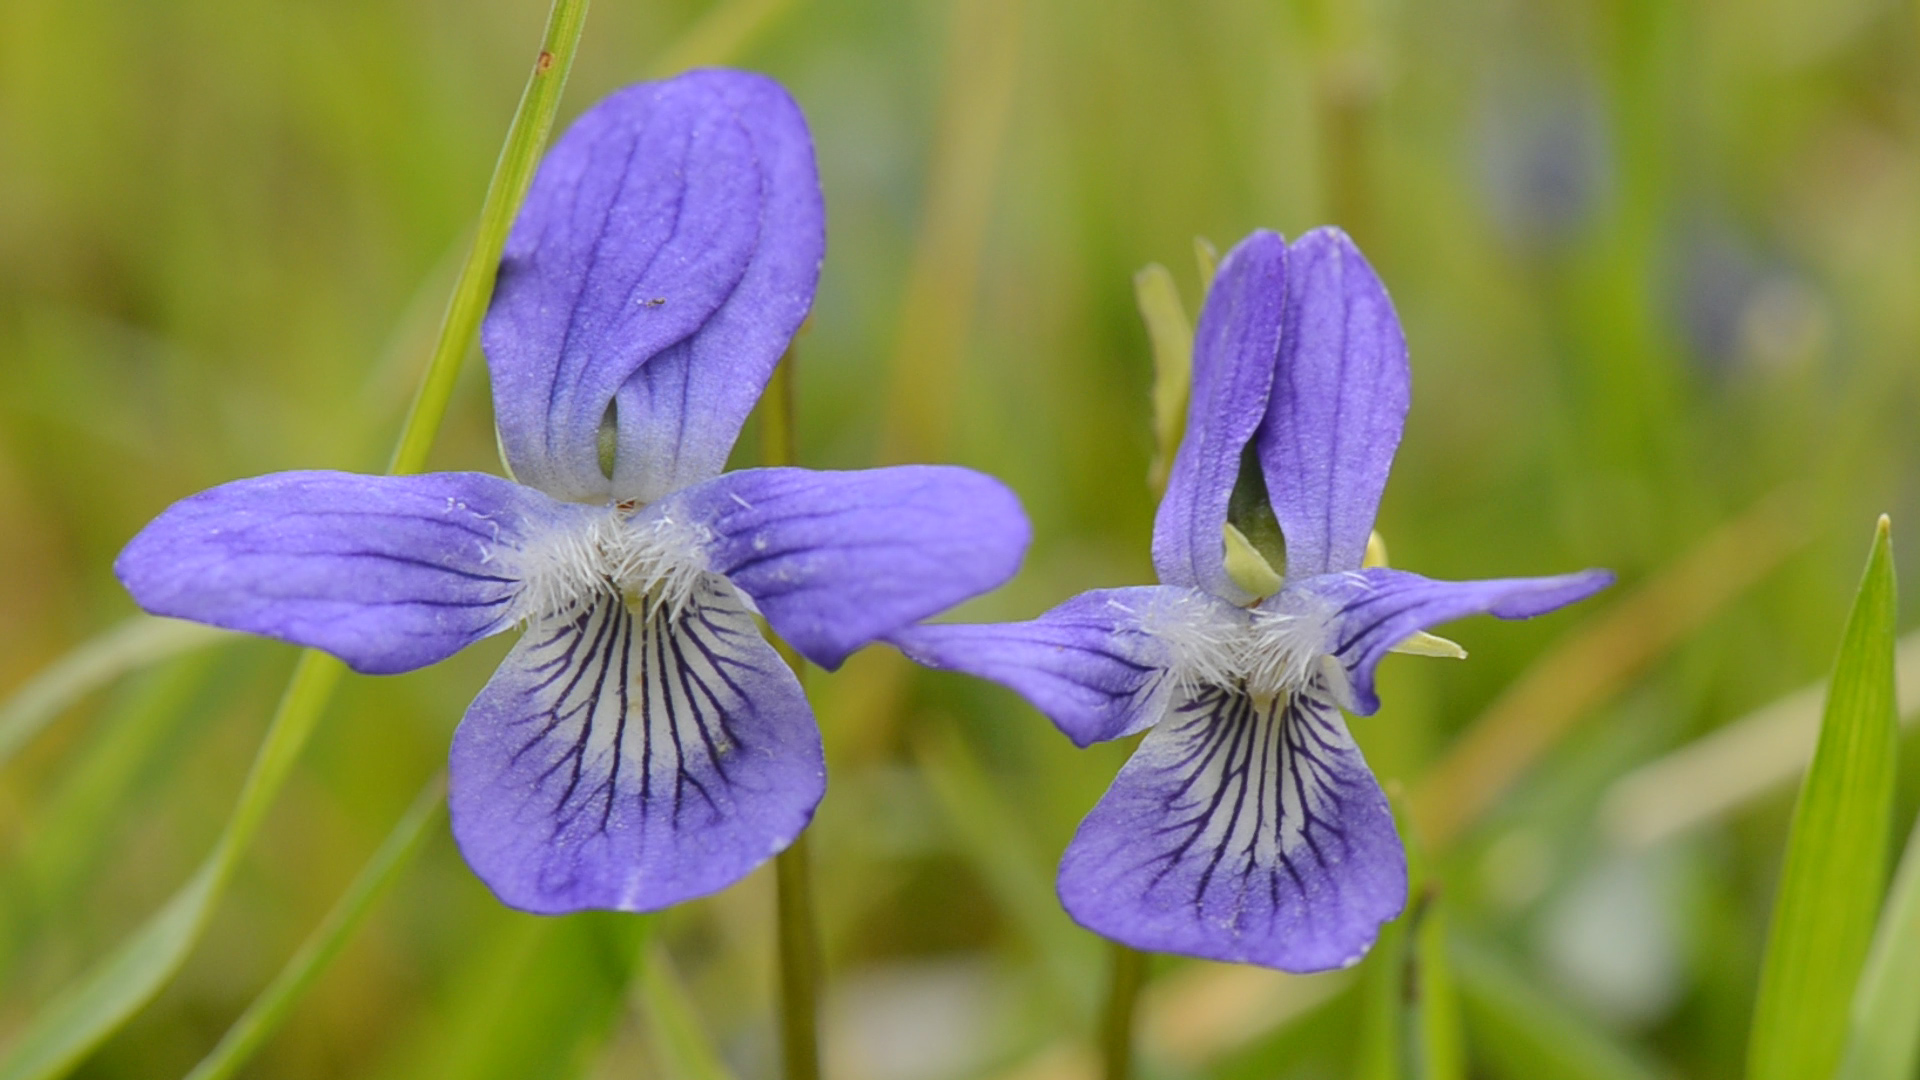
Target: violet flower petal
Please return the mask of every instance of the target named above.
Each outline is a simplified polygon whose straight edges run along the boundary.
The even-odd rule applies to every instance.
[[[657,355],[715,329],[732,352],[723,359],[739,380],[726,392],[714,391],[725,373],[711,372],[693,409],[743,415],[809,304],[823,242],[817,187],[803,124],[781,90],[759,75],[711,69],[621,90],[585,113],[555,146],[541,166],[507,243],[492,305],[483,328],[502,447],[517,479],[560,497],[580,500],[637,497],[658,492],[622,491],[600,469],[600,428],[617,391]],[[686,468],[714,468],[712,441],[732,442],[737,419],[700,432],[705,420],[639,400],[640,416],[615,419],[624,442],[650,441],[625,430],[634,424],[689,425],[697,431]],[[734,314],[715,325],[716,313],[738,296]],[[643,474],[621,478],[643,487],[659,479]]]
[[[743,425],[785,349],[810,309],[824,253],[824,209],[810,135],[798,106],[777,82],[763,77],[732,73],[715,83],[749,137],[761,172],[760,240],[736,289],[697,333],[658,354],[630,377],[617,392],[618,446],[612,487],[616,498],[652,502],[668,493],[720,474]]]
[[[1416,632],[1468,615],[1489,614],[1505,619],[1525,619],[1550,612],[1596,594],[1614,581],[1613,573],[1593,569],[1559,576],[1448,582],[1386,567],[1320,577],[1289,587],[1338,607],[1330,653],[1347,669],[1351,692],[1347,708],[1360,715],[1370,715],[1380,707],[1374,684],[1375,667],[1390,649]],[[1293,603],[1285,594],[1268,603]]]
[[[1240,242],[1220,264],[1197,325],[1193,351],[1193,376],[1188,425],[1171,470],[1167,490],[1157,512],[1152,543],[1153,562],[1163,584],[1200,588],[1236,604],[1255,599],[1227,576],[1222,528],[1245,449],[1264,416],[1280,347],[1284,299],[1288,285],[1289,252],[1281,236],[1261,229]]]
[[[1205,686],[1177,705],[1168,719],[1150,732],[1081,826],[1063,857],[1058,884],[1063,906],[1084,927],[1136,948],[1310,972],[1346,966],[1357,960],[1406,902],[1406,862],[1386,800],[1348,733],[1337,706],[1311,693],[1282,695],[1260,705],[1244,693]]]
[[[532,626],[473,703],[456,732],[451,753],[449,802],[455,838],[471,868],[510,906],[539,914],[590,909],[653,911],[724,888],[782,849],[806,826],[825,789],[820,736],[798,681],[763,638],[731,587],[709,574],[678,619],[658,606],[637,613],[612,592],[584,605],[575,615]]]
[[[510,555],[522,537],[587,510],[553,501],[538,492],[495,476],[469,472],[381,478],[333,471],[277,473],[223,484],[174,504],[133,538],[115,562],[115,572],[142,609],[323,649],[364,673],[396,673],[429,665],[511,624],[519,580]]]
[[[1386,290],[1352,242],[1338,228],[1317,228],[1296,240],[1289,252],[1285,329],[1265,421],[1256,442],[1269,496],[1286,541],[1286,577],[1296,579],[1360,567],[1408,408],[1410,379],[1405,341]]]
[[[1162,594],[1190,592],[1174,585],[1095,590],[1079,595],[1031,621],[999,624],[938,624],[913,626],[888,638],[910,658],[927,667],[959,671],[998,682],[1017,692],[1052,720],[1078,747],[1137,733],[1161,719],[1172,681],[1167,670],[1173,659],[1168,645],[1142,626],[1142,617]]]
[[[899,466],[846,473],[770,467],[732,472],[679,493],[644,511],[641,519],[658,513],[703,525],[710,533],[707,570],[724,575],[751,598],[776,632],[809,660],[832,670],[853,650],[1004,583],[1015,573],[1031,534],[1017,499],[1001,482],[971,470],[952,466]]]

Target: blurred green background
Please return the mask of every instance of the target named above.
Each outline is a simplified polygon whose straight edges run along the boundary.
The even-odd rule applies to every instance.
[[[1407,794],[1452,932],[1472,1076],[1737,1077],[1809,705],[1742,720],[1826,674],[1877,513],[1892,513],[1897,561],[1920,566],[1920,12],[1887,0],[1368,3],[1102,0],[598,0],[591,13],[562,121],[616,86],[695,62],[734,62],[783,79],[812,121],[830,216],[829,254],[811,328],[799,343],[801,456],[814,466],[953,460],[1003,476],[1027,502],[1036,540],[1019,579],[963,616],[1025,618],[1084,588],[1149,582],[1149,352],[1129,280],[1144,263],[1166,263],[1198,309],[1191,239],[1342,224],[1393,291],[1413,351],[1414,410],[1379,522],[1397,565],[1448,578],[1616,568],[1622,584],[1593,602],[1530,624],[1456,624],[1471,661],[1389,660],[1381,713],[1354,726],[1377,771]],[[0,1],[0,695],[134,613],[109,571],[118,546],[167,503],[223,480],[285,468],[379,469],[413,390],[546,13],[539,0]],[[826,953],[829,1070],[845,1080],[1082,1080],[1105,956],[1052,902],[1052,863],[1127,751],[1077,751],[1014,695],[872,650],[811,685],[829,750],[830,790],[812,833]],[[218,833],[294,657],[291,647],[234,640],[164,661],[87,696],[0,769],[0,1042],[184,881]],[[257,1077],[676,1077],[656,1005],[640,988],[641,920],[601,915],[542,920],[505,911],[466,870],[441,828],[247,1073]],[[347,682],[183,975],[77,1075],[178,1076],[200,1058],[330,906],[444,757],[451,728],[507,644],[497,641],[416,675]],[[1161,958],[1142,1009],[1144,1074],[1163,1078],[1350,1076],[1370,970],[1304,978]],[[768,872],[656,920],[654,943],[714,1045],[743,1078],[773,1073],[771,877]],[[434,454],[434,467],[497,470],[483,367],[474,359]],[[1920,751],[1903,738],[1897,838],[1920,803]]]

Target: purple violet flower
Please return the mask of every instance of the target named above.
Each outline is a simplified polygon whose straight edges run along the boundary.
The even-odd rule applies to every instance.
[[[470,472],[382,478],[332,472],[290,472],[228,483],[173,505],[129,543],[115,570],[142,608],[324,649],[363,673],[407,672],[516,625],[527,630],[468,710],[454,737],[449,784],[453,831],[468,862],[508,905],[534,912],[657,909],[725,887],[789,844],[807,824],[825,789],[820,735],[798,681],[756,628],[756,611],[805,657],[831,670],[855,649],[1001,583],[1014,573],[1029,536],[1017,499],[998,481],[959,467],[908,466],[847,473],[770,467],[720,474],[743,423],[811,303],[824,248],[824,213],[810,138],[797,104],[771,79],[717,69],[626,88],[583,115],[543,162],[508,242],[484,331],[502,450],[516,481]]]
[[[1309,972],[1353,964],[1406,902],[1406,865],[1388,803],[1347,730],[1341,711],[1375,713],[1374,667],[1395,649],[1462,654],[1424,629],[1469,614],[1530,618],[1587,597],[1612,582],[1608,572],[1453,583],[1362,563],[1408,405],[1409,376],[1404,339],[1385,289],[1344,233],[1324,227],[1288,246],[1278,234],[1256,231],[1223,260],[1196,329],[1189,424],[1155,523],[1153,557],[1162,585],[1089,591],[1024,624],[915,626],[892,639],[918,662],[998,680],[1026,697],[1079,745],[1148,732],[1066,850],[1059,874],[1060,900],[1082,926],[1134,947]],[[1248,535],[1284,542],[1284,560],[1266,561]]]

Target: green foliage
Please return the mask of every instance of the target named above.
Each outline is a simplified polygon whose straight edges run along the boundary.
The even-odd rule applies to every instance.
[[[1083,589],[1151,582],[1149,469],[1169,418],[1131,275],[1168,265],[1191,317],[1216,256],[1251,228],[1346,227],[1390,288],[1413,354],[1414,408],[1378,523],[1402,568],[1452,578],[1609,566],[1622,575],[1615,596],[1528,624],[1456,623],[1472,664],[1386,660],[1381,715],[1352,722],[1373,766],[1438,809],[1427,873],[1445,885],[1405,940],[1388,935],[1359,971],[1298,979],[1159,957],[1139,1001],[1140,1080],[1308,1080],[1406,1060],[1441,966],[1418,959],[1446,934],[1467,1076],[1732,1079],[1740,1070],[1790,801],[1768,792],[1813,746],[1705,756],[1667,782],[1712,808],[1634,800],[1669,832],[1622,840],[1599,810],[1620,779],[1825,675],[1858,566],[1851,521],[1920,490],[1920,260],[1911,178],[1920,172],[1920,34],[1913,5],[1787,0],[1757,5],[1166,3],[1156,0],[658,0],[594,6],[559,119],[633,79],[719,61],[771,72],[794,90],[816,134],[830,219],[829,253],[797,370],[799,460],[826,468],[950,460],[1004,476],[1034,518],[1034,545],[1017,580],[954,617],[1024,619]],[[224,480],[285,468],[381,468],[458,284],[463,322],[487,293],[474,222],[544,11],[524,0],[251,3],[0,0],[0,699],[0,1055],[19,1052],[62,1003],[68,1051],[106,1031],[83,1076],[184,1076],[285,970],[313,974],[242,1076],[377,1078],[698,1074],[668,1043],[689,1031],[739,1077],[775,1072],[771,872],[664,918],[531,919],[505,910],[433,836],[324,968],[285,968],[382,844],[507,640],[404,678],[343,680],[296,762],[289,755],[222,884],[205,877],[294,653],[263,642],[94,664],[132,608],[107,568],[125,539],[169,502]],[[809,682],[827,743],[830,790],[810,837],[823,934],[824,1051],[835,1078],[889,1080],[886,1032],[956,1078],[1050,1080],[1093,1065],[1102,951],[1053,897],[1054,862],[1129,747],[1074,748],[1011,692],[912,668],[881,647]],[[1898,1078],[1912,1024],[1912,872],[1902,869],[1853,1001],[1847,1069]],[[499,470],[483,369],[438,365],[446,418],[420,467]],[[1591,875],[1626,845],[1672,872],[1611,921],[1593,917]],[[1920,739],[1903,738],[1893,821],[1920,803]],[[1279,543],[1237,498],[1234,523],[1276,569]],[[60,994],[108,956],[84,1013]],[[640,959],[664,948],[677,969],[666,991]]]
[[[1830,1075],[1840,1063],[1848,1027],[1848,1009],[1866,957],[1884,884],[1895,769],[1893,649],[1897,600],[1887,518],[1881,519],[1834,667],[1818,746],[1796,802],[1755,1010],[1747,1067],[1751,1080],[1792,1080]]]

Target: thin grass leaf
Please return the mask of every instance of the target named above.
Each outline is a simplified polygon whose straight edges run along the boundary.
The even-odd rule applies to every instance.
[[[647,1033],[662,1075],[684,1080],[735,1080],[714,1048],[662,942],[655,936],[648,942],[637,981],[640,1008],[645,1020]]]
[[[1133,281],[1136,301],[1149,335],[1154,363],[1152,403],[1155,452],[1149,470],[1149,486],[1156,492],[1165,490],[1174,456],[1183,436],[1191,382],[1192,328],[1171,273],[1158,263],[1146,266],[1135,274]]]
[[[1561,1006],[1487,949],[1457,935],[1450,939],[1449,955],[1458,980],[1461,1010],[1478,1074],[1502,1080],[1657,1080],[1664,1075],[1575,1012]]]
[[[236,807],[214,849],[191,878],[161,910],[74,985],[62,993],[36,1015],[0,1066],[0,1080],[43,1080],[64,1075],[146,1003],[180,967],[205,926],[213,906],[315,723],[345,668],[338,660],[312,652],[303,654],[247,780]]]
[[[134,681],[104,715],[96,736],[90,737],[54,792],[21,823],[17,860],[0,879],[0,983],[19,957],[55,937],[47,925],[55,916],[74,909],[109,851],[129,805],[149,796],[196,719],[207,714],[216,671],[232,672],[232,665],[216,666],[217,653],[188,654]]]
[[[142,614],[125,620],[75,648],[17,689],[0,707],[0,767],[65,710],[87,694],[147,665],[237,636],[225,631],[180,620],[159,618]]]
[[[64,1075],[154,996],[178,970],[202,932],[216,902],[345,671],[344,665],[323,653],[303,652],[232,814],[211,854],[169,903],[104,960],[37,1014],[0,1063],[0,1080],[45,1080]],[[420,471],[446,411],[462,362],[474,346],[508,231],[545,145],[580,36],[588,0],[554,0],[544,38],[483,203],[475,242],[449,305],[442,332],[398,440],[389,470],[396,475]]]
[[[235,1074],[277,1030],[294,1006],[340,952],[376,902],[410,862],[426,838],[442,820],[445,806],[445,776],[440,774],[427,783],[343,895],[276,976],[227,1031],[215,1048],[193,1069],[186,1080],[222,1080]]]
[[[1884,884],[1894,787],[1895,735],[1893,660],[1896,590],[1887,518],[1881,518],[1836,661],[1817,749],[1796,803],[1764,960],[1748,1050],[1747,1075],[1751,1080],[1795,1080],[1831,1076],[1841,1059],[1848,1028],[1848,1008],[1868,950]]]
[[[1911,1080],[1920,1061],[1920,979],[1915,973],[1920,971],[1920,821],[1916,822],[1909,838],[1853,1002],[1848,1049],[1839,1075],[1842,1080]]]

